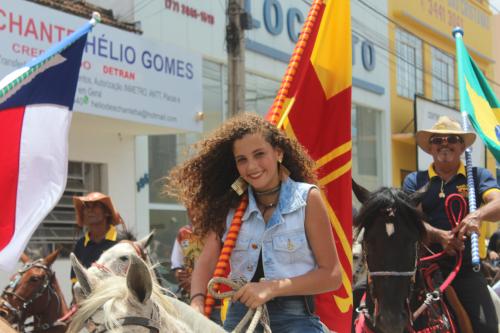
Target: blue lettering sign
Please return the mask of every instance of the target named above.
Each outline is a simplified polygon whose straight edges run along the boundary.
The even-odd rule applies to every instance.
[[[268,32],[273,35],[278,35],[282,32],[283,28],[283,11],[280,3],[276,0],[265,0],[264,3],[263,13],[264,19],[264,24]],[[274,9],[274,19],[273,21],[272,12]]]
[[[363,67],[368,71],[372,71],[375,67],[375,50],[372,42],[367,40],[366,40],[362,42],[362,49],[361,47],[362,55],[362,59]]]
[[[291,41],[295,43],[298,41],[300,30],[301,27],[304,22],[304,16],[302,12],[298,9],[296,8],[290,8],[287,13],[287,27],[288,35]]]

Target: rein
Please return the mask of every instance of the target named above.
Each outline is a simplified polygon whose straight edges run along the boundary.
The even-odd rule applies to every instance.
[[[457,253],[456,264],[453,270],[438,288],[435,288],[432,292],[428,292],[422,305],[413,313],[410,310],[410,322],[412,323],[416,319],[428,308],[432,309],[432,304],[440,301],[444,292],[450,285],[456,276],[461,266],[463,256],[461,251]],[[368,268],[368,287],[370,288],[371,277],[410,277],[414,282],[417,270],[420,263],[426,263],[433,262],[445,256],[446,252],[444,250],[439,253],[428,256],[418,259],[418,255],[415,257],[415,269],[408,271],[370,271]],[[459,194],[454,193],[448,196],[445,202],[445,210],[453,230],[462,220],[467,210],[467,204],[464,198]],[[372,318],[363,303],[357,310],[360,314],[356,322],[355,329],[356,333],[365,332],[373,332],[372,329],[378,308],[378,304],[377,299],[372,296],[375,306],[375,314]],[[443,324],[447,327],[453,326],[453,323],[449,323],[446,317],[443,317]],[[452,209],[456,207],[459,209],[457,213]],[[416,253],[418,254],[418,243],[416,243]],[[438,268],[434,268],[432,271],[430,268],[427,274]],[[410,332],[415,332],[412,327]],[[366,261],[366,252],[364,255]],[[409,303],[407,298],[407,305]]]
[[[260,321],[265,333],[271,333],[269,317],[267,309],[264,303],[255,309],[249,309],[245,315],[238,324],[233,331],[233,333],[243,332],[243,327],[245,327],[249,321],[250,323],[245,333],[253,333]],[[217,299],[222,299],[231,297],[242,287],[248,283],[244,280],[234,280],[222,277],[213,277],[208,284],[208,294]],[[232,290],[220,293],[214,289],[215,286],[219,286],[222,284],[229,286]]]
[[[441,296],[450,285],[457,275],[462,263],[463,254],[460,250],[456,256],[456,263],[454,268],[452,271],[439,287],[434,290],[433,292],[427,293],[425,302],[412,314],[414,319],[418,318],[424,311],[434,303],[440,300]],[[446,198],[445,205],[445,210],[452,229],[456,227],[462,221],[467,209],[467,203],[461,194],[453,193]],[[429,262],[433,262],[445,256],[446,252],[444,250],[434,255],[424,257],[420,259],[420,263]],[[459,211],[457,215],[453,210],[453,205],[458,204]]]

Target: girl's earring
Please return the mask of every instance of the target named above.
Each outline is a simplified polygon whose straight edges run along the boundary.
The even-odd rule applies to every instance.
[[[238,178],[232,183],[231,188],[240,196],[245,192],[248,186],[247,182],[240,176],[239,178]]]

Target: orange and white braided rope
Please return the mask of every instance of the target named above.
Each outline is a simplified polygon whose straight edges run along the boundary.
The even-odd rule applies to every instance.
[[[267,118],[269,122],[279,127],[278,122],[283,118],[283,106],[286,100],[289,96],[289,89],[294,78],[301,59],[317,19],[323,3],[323,0],[315,0],[312,5],[300,34],[298,42],[296,44],[288,66],[280,87]]]
[[[241,228],[242,221],[242,217],[248,205],[248,195],[244,194],[237,209],[236,210],[225,241],[218,260],[213,276],[216,277],[226,277],[226,272],[229,266],[229,260],[233,249],[234,249],[239,232]],[[209,317],[215,303],[215,299],[208,293],[205,299],[204,309],[205,315]],[[212,287],[214,291],[218,292],[221,284],[217,284]]]

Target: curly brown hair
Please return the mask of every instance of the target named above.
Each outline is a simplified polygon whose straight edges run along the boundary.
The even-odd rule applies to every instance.
[[[296,181],[317,184],[317,179],[314,169],[314,162],[300,144],[294,139],[288,137],[281,131],[257,114],[244,113],[230,119],[208,137],[194,145],[196,152],[194,156],[172,170],[166,178],[165,192],[179,200],[189,210],[193,225],[197,233],[203,236],[210,231],[215,231],[220,238],[225,230],[225,219],[230,208],[236,208],[241,198],[231,189],[232,183],[240,176],[237,169],[233,153],[233,145],[235,141],[249,134],[262,133],[263,137],[275,148],[279,147],[284,152],[282,163],[290,172],[290,177]]]

